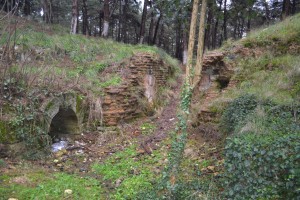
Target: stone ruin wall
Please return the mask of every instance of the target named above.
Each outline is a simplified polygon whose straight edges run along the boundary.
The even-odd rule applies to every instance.
[[[211,112],[209,108],[212,102],[212,100],[216,98],[229,88],[234,87],[236,83],[231,78],[234,72],[232,66],[229,64],[224,62],[224,57],[225,59],[226,54],[222,52],[212,52],[205,55],[203,62],[203,68],[200,82],[197,88],[197,91],[198,95],[193,94],[198,97],[196,98],[201,99],[200,105],[200,109],[198,111],[196,119],[197,119],[197,122],[209,122],[213,121],[215,117],[215,113]]]
[[[116,126],[118,123],[136,118],[141,114],[141,110],[139,104],[139,98],[143,98],[148,99],[149,106],[155,99],[155,93],[159,86],[164,86],[168,77],[170,76],[170,67],[164,63],[162,59],[158,55],[150,53],[136,53],[124,67],[130,73],[126,75],[126,78],[120,86],[113,86],[105,88],[105,94],[102,106],[103,112],[103,121],[105,126]]]

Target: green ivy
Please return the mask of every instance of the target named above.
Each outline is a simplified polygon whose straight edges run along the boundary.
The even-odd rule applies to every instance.
[[[252,110],[247,116],[243,116],[243,120],[233,127],[235,134],[226,139],[225,156],[225,165],[224,163],[225,172],[223,177],[224,191],[224,198],[231,199],[297,199],[300,195],[300,110],[300,106],[276,105],[270,101],[261,103],[257,108]]]
[[[246,94],[236,99],[228,105],[227,109],[224,112],[221,118],[221,127],[224,132],[228,134],[228,133],[232,133],[234,132],[234,128],[242,121],[244,121],[248,114],[252,113],[257,106],[258,102],[255,96],[253,95]]]

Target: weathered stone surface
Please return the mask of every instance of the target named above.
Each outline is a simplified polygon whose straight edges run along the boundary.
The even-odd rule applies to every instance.
[[[116,86],[110,87],[105,88],[105,96],[103,102],[103,121],[106,126],[116,126],[119,122],[123,121],[127,121],[137,117],[142,113],[139,107],[139,100],[144,98],[148,100],[150,105],[155,99],[155,92],[159,86],[165,85],[167,79],[170,75],[170,68],[163,61],[158,55],[149,53],[136,53],[130,60],[125,67],[123,65],[122,71],[126,71],[126,76],[123,82],[120,86]]]
[[[47,133],[54,134],[79,134],[82,130],[83,121],[86,110],[82,100],[78,95],[71,93],[64,93],[65,94],[45,100],[40,108],[40,109],[44,114],[43,127]]]
[[[203,63],[203,69],[200,82],[198,86],[198,90],[197,93],[200,93],[201,98],[200,109],[197,115],[197,121],[204,122],[211,122],[216,117],[215,113],[211,112],[209,108],[212,101],[214,99],[224,92],[227,88],[232,87],[237,83],[231,81],[231,77],[234,72],[232,68],[229,64],[224,62],[225,53],[221,52],[212,52],[205,55]]]

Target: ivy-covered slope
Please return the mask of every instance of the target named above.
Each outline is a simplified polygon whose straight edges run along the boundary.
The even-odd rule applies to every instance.
[[[296,199],[300,197],[300,79],[300,15],[298,14],[282,22],[252,33],[248,37],[236,42],[228,42],[222,49],[226,54],[225,62],[233,66],[234,74],[231,80],[235,82],[236,86],[228,89],[212,103],[211,110],[222,116],[220,120],[220,129],[226,138],[224,154],[225,163],[222,177],[223,198],[230,199]]]

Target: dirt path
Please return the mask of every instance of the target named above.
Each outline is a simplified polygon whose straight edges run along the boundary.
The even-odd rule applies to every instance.
[[[151,152],[159,147],[158,143],[165,139],[171,131],[175,130],[176,124],[178,120],[177,117],[177,109],[179,105],[180,99],[180,93],[183,80],[183,75],[182,75],[178,77],[176,86],[172,88],[171,87],[172,95],[168,104],[163,110],[161,114],[152,119],[152,123],[156,125],[156,129],[153,134],[150,135],[145,137],[143,136],[139,137],[138,139],[140,146],[140,152],[143,153],[144,151],[149,154],[151,154]]]

